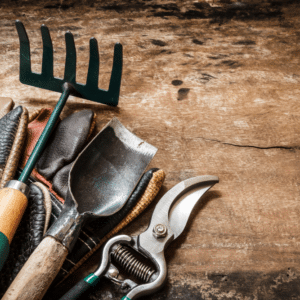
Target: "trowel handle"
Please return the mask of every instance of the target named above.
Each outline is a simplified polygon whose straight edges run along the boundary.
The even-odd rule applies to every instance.
[[[93,273],[92,273],[80,281],[73,287],[61,298],[58,300],[75,300],[77,299],[84,293],[93,286],[94,286],[99,282],[100,278]]]
[[[49,236],[44,238],[40,244],[31,255],[1,300],[41,300],[60,269],[68,253],[68,249],[52,237]]]

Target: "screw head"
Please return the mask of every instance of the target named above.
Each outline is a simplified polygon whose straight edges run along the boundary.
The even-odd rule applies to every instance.
[[[153,230],[153,234],[155,238],[162,238],[166,236],[168,231],[167,232],[167,227],[165,225],[161,224],[156,224],[158,225],[154,226]]]
[[[110,268],[107,273],[108,273],[109,276],[113,278],[118,278],[119,272],[118,270],[114,268]]]

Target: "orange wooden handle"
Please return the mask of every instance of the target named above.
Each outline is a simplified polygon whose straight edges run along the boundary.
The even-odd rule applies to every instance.
[[[9,243],[11,243],[13,237],[19,224],[27,206],[28,202],[27,197],[21,192],[15,189],[11,188],[4,188],[0,190],[0,230],[8,239]]]

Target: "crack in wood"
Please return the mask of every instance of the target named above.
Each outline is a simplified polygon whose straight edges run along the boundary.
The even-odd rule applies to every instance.
[[[203,137],[197,137],[198,139],[202,139],[208,141],[210,141],[232,146],[246,148],[253,148],[265,150],[266,149],[277,149],[294,150],[298,150],[300,147],[296,146],[269,146],[265,147],[252,145],[247,145],[235,144],[221,141],[221,140],[205,138]]]

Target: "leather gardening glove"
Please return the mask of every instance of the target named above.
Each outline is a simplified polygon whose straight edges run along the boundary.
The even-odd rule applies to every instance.
[[[31,254],[43,239],[49,224],[52,207],[51,197],[48,189],[43,183],[37,183],[32,177],[28,180],[35,183],[29,185],[30,189],[30,194],[28,198],[28,205],[14,238],[10,246],[10,252],[6,261],[0,274],[0,296],[2,297],[10,284],[14,279]],[[83,111],[67,118],[58,125],[55,133],[51,137],[55,142],[58,149],[51,149],[53,142],[49,144],[52,160],[47,160],[48,156],[44,154],[40,157],[45,160],[45,164],[51,167],[56,171],[65,166],[64,163],[68,163],[74,159],[81,150],[83,144],[82,140],[86,139],[86,134],[82,137],[86,130],[76,130],[73,122],[78,122],[78,116],[84,129],[91,131],[91,116],[95,116],[92,111]],[[12,111],[7,113],[13,106],[13,102],[5,101],[8,103],[3,103],[3,117],[0,121],[0,130],[3,130],[2,139],[0,145],[0,156],[2,161],[9,161],[10,149],[16,149],[14,136],[18,137],[18,122],[24,110],[27,118],[27,110],[19,107]],[[20,164],[23,168],[27,160],[46,124],[51,114],[51,109],[36,110],[31,116],[27,131],[27,135],[22,158]],[[51,188],[52,186],[49,176],[44,177],[34,170],[34,174],[38,177]],[[17,167],[17,163],[15,163],[14,172],[10,172],[11,176],[7,177],[7,180],[13,179],[13,176]],[[61,145],[57,140],[68,141],[69,138],[70,143]],[[67,135],[64,135],[64,131],[67,126],[73,130],[66,130]],[[25,128],[22,143],[26,133],[27,121],[24,127]],[[21,150],[21,146],[17,153],[19,159],[22,148]],[[70,140],[70,134],[74,139]],[[62,146],[66,146],[62,152]],[[7,168],[3,163],[3,169]],[[76,120],[74,120],[74,115],[76,115]],[[88,125],[85,124],[86,118]]]
[[[37,185],[30,185],[30,194],[28,198],[29,204],[20,225],[17,230],[14,238],[10,246],[10,251],[7,259],[0,274],[0,298],[4,293],[18,272],[23,261],[27,259],[42,239],[45,229],[45,225],[49,222],[51,211],[51,202],[49,193],[44,187],[43,192]],[[25,138],[27,129],[28,115],[26,108],[19,106],[14,109],[14,102],[9,98],[0,98],[0,177],[1,189],[10,180],[14,179]],[[48,197],[43,196],[48,194]]]
[[[13,179],[16,172],[25,138],[28,119],[28,114],[26,109],[21,106],[19,106],[13,109],[14,103],[10,98],[0,98],[0,166],[0,188],[3,188],[8,181]]]
[[[33,171],[32,174],[36,179],[44,183],[55,196],[63,203],[66,196],[68,175],[73,162],[87,143],[95,127],[95,113],[91,110],[82,110],[72,114],[59,122],[51,135],[44,150]],[[37,115],[35,119],[30,122],[28,126],[28,132],[29,132],[26,144],[25,153],[22,160],[21,166],[23,168],[32,151],[36,142],[40,136],[51,114],[52,110],[50,109],[42,109]]]

